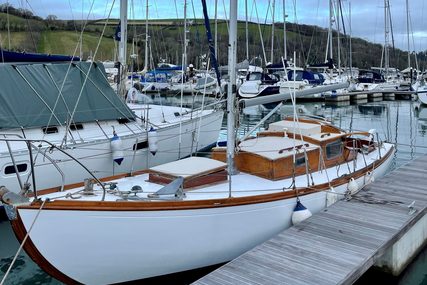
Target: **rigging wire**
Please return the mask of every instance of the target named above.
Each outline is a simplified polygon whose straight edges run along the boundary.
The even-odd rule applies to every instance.
[[[160,45],[160,49],[164,48],[163,49],[164,54],[166,61],[167,59],[167,51],[165,38],[163,33],[163,29],[159,28],[161,29],[157,29],[157,32],[160,33],[160,39],[161,37]],[[159,15],[157,4],[157,1],[154,1],[154,5],[155,11],[157,18],[160,18]],[[163,50],[159,51],[162,52],[162,51]],[[169,57],[172,58],[172,56]],[[153,67],[155,67],[154,65]]]
[[[87,73],[84,80],[82,87],[80,90],[73,112],[72,112],[70,121],[73,121],[73,118],[75,114],[77,107],[83,93],[84,88],[86,85],[87,81],[89,78],[89,72],[92,68],[94,61],[95,63],[97,53],[98,53],[99,48],[108,23],[110,18],[111,13],[114,6],[115,0],[113,0],[108,16],[104,24],[103,30],[98,41],[93,57],[93,60],[92,60]],[[68,129],[70,124],[70,122],[67,127]]]
[[[32,26],[29,21],[29,19],[26,14],[25,17],[25,19],[27,23],[27,27],[28,27],[32,43],[33,43],[34,49],[36,52],[37,50],[37,46],[33,35]],[[34,11],[34,10],[31,6],[28,0],[26,0],[26,2],[30,8],[33,14],[35,14]]]
[[[254,0],[253,3],[254,8],[256,13],[258,29],[259,31],[260,40],[263,54],[264,63],[267,63],[266,51],[265,50],[263,38],[261,29],[260,22],[259,18],[258,11],[256,3],[256,0]]]

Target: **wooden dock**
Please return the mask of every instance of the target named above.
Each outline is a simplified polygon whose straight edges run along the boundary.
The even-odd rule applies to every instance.
[[[389,251],[398,240],[409,235],[408,231],[420,225],[424,227],[424,236],[419,247],[426,242],[427,189],[426,185],[427,169],[427,156],[423,156],[395,170],[386,176],[376,181],[357,194],[349,201],[340,201],[305,221],[288,229],[195,282],[194,284],[210,285],[243,284],[290,284],[295,285],[317,284],[352,284],[367,270],[382,258],[383,254]],[[408,206],[415,200],[413,211]]]
[[[337,94],[331,95],[325,95],[324,98],[326,102],[333,102],[348,101],[350,100],[355,101],[369,99],[373,99],[384,98],[384,100],[388,100],[392,99],[393,100],[397,97],[401,99],[405,99],[407,100],[412,98],[412,96],[418,94],[414,91],[408,91],[392,90],[384,91],[378,90],[376,91],[355,91]]]

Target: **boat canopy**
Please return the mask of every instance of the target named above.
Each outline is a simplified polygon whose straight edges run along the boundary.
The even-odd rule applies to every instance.
[[[135,120],[135,115],[111,88],[107,81],[103,64],[97,63],[77,62],[76,63],[18,64],[0,64],[0,80],[2,88],[0,88],[0,129],[41,127],[66,124],[72,118],[74,123],[79,123],[120,119]],[[85,84],[86,73],[88,78]]]
[[[36,53],[18,52],[8,51],[0,48],[0,62],[42,62],[44,63],[49,62],[61,62],[80,61],[80,58],[78,57],[62,55],[58,55],[44,54]]]
[[[310,84],[314,85],[318,85],[323,84],[324,80],[324,78],[322,74],[317,72],[314,72],[306,70],[299,70],[293,71],[295,70],[289,70],[288,73],[288,80],[290,81],[297,80],[295,81],[300,81],[307,80]],[[295,80],[294,77],[294,73],[295,75]]]

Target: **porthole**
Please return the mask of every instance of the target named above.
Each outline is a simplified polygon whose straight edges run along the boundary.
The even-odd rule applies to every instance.
[[[148,148],[148,141],[143,141],[145,142],[140,142],[133,145],[133,149],[134,151],[136,150],[145,149],[143,148]]]
[[[19,173],[27,171],[28,167],[29,166],[25,163],[20,163],[22,164],[17,164],[16,167]],[[16,173],[14,165],[8,165],[10,166],[6,166],[4,172],[6,175],[10,174],[14,174]]]

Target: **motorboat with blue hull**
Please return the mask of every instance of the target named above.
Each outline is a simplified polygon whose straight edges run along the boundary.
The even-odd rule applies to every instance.
[[[239,97],[244,98],[251,98],[259,96],[264,96],[268,95],[277,94],[280,92],[280,86],[276,84],[280,80],[277,76],[273,74],[269,74],[262,72],[251,72],[246,76],[246,81],[241,84],[238,90]]]

